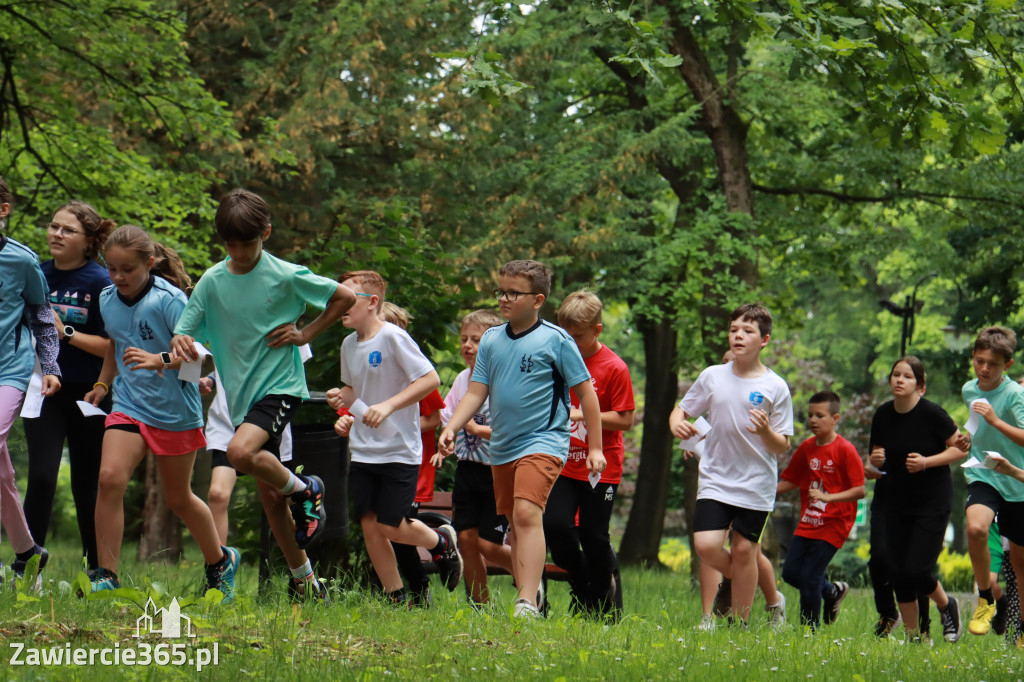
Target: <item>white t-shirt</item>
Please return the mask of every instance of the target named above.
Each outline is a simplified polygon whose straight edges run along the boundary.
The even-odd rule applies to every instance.
[[[748,430],[751,409],[758,408],[768,413],[770,428],[778,434],[793,436],[793,412],[791,396],[786,382],[771,370],[756,378],[739,378],[733,372],[733,362],[725,365],[715,365],[704,370],[678,405],[690,418],[707,412],[712,429],[706,437],[706,451],[700,460],[697,498],[714,500],[740,508],[770,512],[774,507],[778,477],[777,456],[769,452],[758,435]]]
[[[208,411],[206,425],[204,430],[207,442],[206,450],[210,451],[215,450],[226,452],[229,444],[235,433],[235,428],[231,420],[225,391],[218,373],[214,372],[209,375],[215,382],[214,395]],[[292,437],[290,423],[284,428],[279,449],[281,462],[287,462],[292,460]]]
[[[465,460],[485,464],[490,464],[489,449],[489,441],[480,437],[471,435],[464,429],[457,432],[454,449],[458,460]],[[441,411],[441,418],[442,424],[447,425],[459,403],[468,391],[470,380],[471,370],[467,368],[458,374],[444,400],[445,406]],[[486,398],[480,409],[473,417],[473,421],[481,425],[489,425],[490,419],[489,402]]]
[[[341,350],[341,381],[353,389],[356,397],[364,402],[368,407],[393,397],[419,378],[433,370],[433,366],[406,331],[390,323],[385,323],[372,339],[360,342],[354,332],[344,339]],[[419,405],[415,403],[391,414],[387,419],[397,431],[396,435],[387,438],[380,430],[367,427],[357,420],[350,433],[349,444],[353,462],[368,463],[399,463],[420,466],[422,456]]]

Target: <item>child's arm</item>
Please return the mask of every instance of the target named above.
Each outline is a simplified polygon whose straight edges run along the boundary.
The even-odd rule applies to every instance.
[[[627,431],[632,430],[634,410],[622,411],[611,411],[600,411],[601,429],[612,431]],[[574,408],[570,410],[570,421],[577,422],[583,421],[583,413],[581,409]]]
[[[589,377],[571,388],[579,398],[581,407],[584,417],[583,421],[587,429],[587,440],[589,452],[586,463],[587,470],[591,472],[602,472],[605,468],[607,463],[603,453],[601,412],[599,402],[591,381]]]
[[[440,425],[441,421],[440,411],[436,410],[429,414],[420,416],[420,430],[423,432],[432,432]]]
[[[919,473],[928,468],[934,468],[947,465],[965,458],[967,454],[957,447],[961,434],[957,431],[946,440],[947,448],[940,453],[926,457],[914,452],[908,454],[906,460],[906,468],[909,473]]]
[[[491,439],[492,430],[490,426],[486,424],[479,424],[472,418],[464,425],[464,430],[470,435],[487,440]]]
[[[339,319],[354,304],[356,297],[352,290],[339,283],[335,292],[328,301],[325,308],[318,317],[300,329],[293,323],[285,323],[273,329],[267,336],[268,346],[275,348],[290,344],[298,346],[309,343],[328,327]]]
[[[1023,483],[1024,483],[1024,470],[1017,467],[1004,458],[1005,459],[998,459],[994,470],[999,473],[1010,476]]]
[[[826,493],[819,489],[815,488],[811,488],[808,492],[809,497],[813,500],[821,500],[825,502],[848,502],[858,500],[864,498],[866,494],[866,489],[864,485],[859,485],[837,493]]]
[[[110,387],[117,372],[117,367],[115,355],[115,347],[113,342],[111,342],[106,352],[100,374],[97,380],[90,391],[83,397],[83,401],[88,402],[94,405],[98,405],[105,397],[109,392]]]
[[[396,411],[417,403],[428,395],[440,385],[440,380],[435,370],[431,371],[415,380],[399,393],[384,401],[368,407],[362,421],[367,427],[376,428],[388,417]]]
[[[54,395],[61,387],[61,372],[57,362],[59,351],[59,339],[52,310],[48,304],[35,304],[25,303],[28,309],[31,331],[36,340],[36,354],[43,374],[42,395],[47,396]]]
[[[790,447],[789,437],[778,433],[771,429],[769,416],[765,411],[758,409],[750,409],[750,417],[751,424],[746,427],[749,432],[757,434],[761,438],[762,442],[769,452],[777,455],[784,454]]]
[[[681,440],[685,440],[694,436],[699,433],[693,425],[688,421],[689,415],[685,414],[680,407],[676,406],[670,414],[669,422],[670,430],[673,436]]]
[[[487,399],[488,395],[488,385],[477,382],[471,381],[466,393],[460,401],[451,418],[442,431],[439,440],[439,453],[446,457],[454,453],[455,434],[465,426],[479,410]]]
[[[798,486],[794,483],[784,479],[778,480],[776,493],[777,495],[781,494],[797,489]]]
[[[162,377],[164,369],[172,369],[176,370],[180,368],[184,361],[182,357],[171,355],[171,362],[165,366],[161,354],[155,353],[150,353],[141,349],[132,347],[126,349],[122,359],[123,364],[132,371],[143,369],[154,370]]]
[[[979,401],[970,406],[971,410],[981,415],[989,425],[997,430],[1018,446],[1024,447],[1024,429],[1017,427],[1011,425],[1000,418],[990,404]]]

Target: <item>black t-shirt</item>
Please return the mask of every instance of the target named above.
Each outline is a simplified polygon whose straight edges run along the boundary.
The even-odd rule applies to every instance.
[[[99,295],[103,288],[112,285],[107,270],[92,260],[74,270],[61,270],[55,267],[54,261],[41,262],[41,268],[46,278],[49,290],[48,295],[50,304],[67,326],[72,326],[76,331],[106,337],[100,311]],[[61,343],[58,361],[64,383],[84,383],[91,384],[97,380],[104,359],[72,346],[65,341]]]
[[[889,508],[904,514],[919,514],[924,515],[949,511],[952,506],[952,476],[948,465],[931,467],[917,473],[909,473],[906,468],[907,455],[915,452],[927,457],[946,451],[946,440],[957,431],[956,424],[940,406],[922,398],[913,409],[906,413],[897,413],[892,400],[880,406],[873,417],[871,431],[871,448],[878,446],[885,448],[886,462],[880,469],[885,472],[885,497]]]

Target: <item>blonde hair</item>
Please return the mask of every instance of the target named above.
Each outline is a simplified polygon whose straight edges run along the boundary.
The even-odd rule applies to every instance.
[[[383,308],[387,283],[377,271],[367,270],[345,272],[338,281],[343,282],[352,279],[363,288],[365,293],[369,293],[377,296],[379,300],[378,305],[379,309]]]
[[[466,315],[461,322],[461,327],[464,328],[469,325],[481,326],[486,329],[503,324],[503,320],[499,314],[493,310],[489,309],[478,309]]]
[[[577,325],[593,329],[602,322],[602,314],[603,306],[601,300],[591,291],[585,289],[569,294],[564,300],[557,312],[558,324],[564,327],[568,325]]]
[[[379,308],[379,317],[386,321],[406,330],[413,317],[407,310],[390,302],[386,302]]]

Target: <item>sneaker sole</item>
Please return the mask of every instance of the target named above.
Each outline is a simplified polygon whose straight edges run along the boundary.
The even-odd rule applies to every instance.
[[[455,578],[445,582],[445,587],[449,592],[453,592],[462,579],[464,571],[464,562],[458,547],[456,530],[449,524],[444,524],[438,528],[438,532],[444,532],[447,540],[455,550],[455,556],[458,562],[458,570]]]
[[[315,481],[320,490],[320,507],[319,522],[315,531],[308,537],[303,542],[299,542],[298,537],[296,540],[298,547],[303,550],[315,543],[321,536],[326,526],[327,517],[325,504],[326,500],[325,488],[322,479],[314,475],[310,475],[306,477],[311,481]]]

